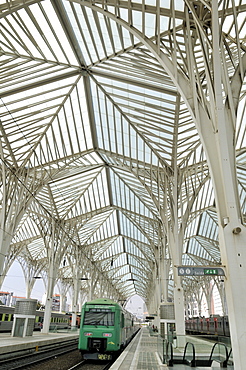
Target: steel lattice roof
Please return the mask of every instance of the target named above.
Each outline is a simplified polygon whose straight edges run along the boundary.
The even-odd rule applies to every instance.
[[[72,279],[74,266],[79,263],[82,275],[91,278],[91,267],[98,273],[101,281],[109,279],[124,298],[137,293],[146,299],[152,294],[151,285],[155,279],[154,269],[160,233],[165,234],[165,226],[160,213],[164,213],[168,224],[172,216],[167,180],[178,170],[179,191],[178,216],[196,193],[196,199],[190,211],[184,246],[186,262],[198,264],[205,260],[219,263],[220,255],[218,245],[213,191],[205,154],[193,118],[168,69],[164,69],[159,57],[158,50],[170,61],[184,78],[192,80],[187,53],[192,53],[200,80],[199,90],[204,99],[209,96],[210,82],[207,77],[212,57],[211,36],[211,2],[207,0],[86,1],[80,0],[0,0],[1,36],[1,99],[0,103],[1,165],[1,210],[6,216],[5,227],[12,236],[11,247],[14,257],[37,267],[33,274],[45,271],[49,255],[51,232],[54,227],[55,249],[59,266],[59,278]],[[218,4],[224,51],[223,59],[229,74],[223,78],[229,81],[235,70],[239,59],[245,52],[245,2],[240,0],[230,1],[220,0]],[[236,133],[238,176],[243,214],[245,212],[245,84],[240,95]],[[191,39],[186,37],[184,31],[189,26]]]

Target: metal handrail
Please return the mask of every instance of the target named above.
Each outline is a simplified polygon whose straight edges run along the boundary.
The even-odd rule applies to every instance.
[[[229,358],[227,346],[224,343],[218,342],[216,343],[215,343],[212,349],[209,360],[212,364],[212,361],[216,360],[218,362],[222,364],[222,367],[227,367],[227,363]],[[225,360],[223,357],[223,361],[220,361],[220,357],[218,360],[218,356],[213,358],[214,351],[216,347],[216,346],[221,347],[223,347],[225,350]]]
[[[183,363],[188,363],[191,367],[195,367],[196,366],[195,361],[196,363],[195,358],[195,348],[193,343],[187,342],[185,346],[183,358]],[[186,358],[186,353],[187,349],[190,345],[192,349],[192,354],[191,358],[192,357],[190,361],[187,359]]]
[[[166,339],[164,340],[163,341],[163,363],[168,365],[169,366],[173,366],[173,348],[172,343],[166,340]]]
[[[232,361],[233,362],[232,348],[231,348],[228,354],[227,363],[228,364],[229,362],[229,365]]]
[[[173,366],[173,347],[172,343],[168,341],[166,345],[167,361],[169,362],[167,363],[169,366]],[[170,356],[167,355],[169,354],[168,350],[170,346]]]

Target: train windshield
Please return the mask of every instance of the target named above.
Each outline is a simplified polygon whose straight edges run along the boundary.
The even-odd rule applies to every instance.
[[[93,325],[98,326],[96,325],[105,326],[114,326],[114,312],[110,311],[112,310],[102,309],[89,309],[91,310],[85,312],[84,321],[84,325]]]

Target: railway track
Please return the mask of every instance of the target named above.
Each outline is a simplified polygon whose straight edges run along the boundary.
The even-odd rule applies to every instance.
[[[112,361],[107,363],[103,362],[94,362],[86,360],[81,360],[81,355],[77,348],[77,345],[69,346],[64,350],[64,345],[61,345],[61,348],[56,348],[49,351],[43,351],[43,353],[29,354],[16,357],[11,359],[5,360],[0,362],[0,369],[3,370],[44,370],[42,369],[51,370],[57,369],[62,370],[105,370],[109,369],[112,364]]]
[[[81,357],[77,348],[77,341],[72,341],[72,343],[64,344],[57,346],[57,344],[54,346],[49,346],[49,349],[45,349],[38,351],[40,352],[35,352],[29,353],[25,355],[17,355],[8,359],[0,360],[0,369],[3,370],[39,369],[43,369],[44,363],[46,364],[49,361],[53,361],[61,357],[68,356],[68,354],[73,353],[77,354],[77,359],[82,358]],[[48,367],[45,368],[48,369]]]

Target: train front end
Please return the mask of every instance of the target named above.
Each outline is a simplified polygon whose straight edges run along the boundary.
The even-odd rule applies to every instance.
[[[102,299],[98,300],[94,300],[83,305],[81,316],[81,325],[80,330],[79,345],[78,347],[84,359],[103,360],[111,360],[116,353],[120,350],[120,345],[121,341],[120,334],[120,320],[121,316],[120,312],[121,310],[119,305],[108,299]]]

